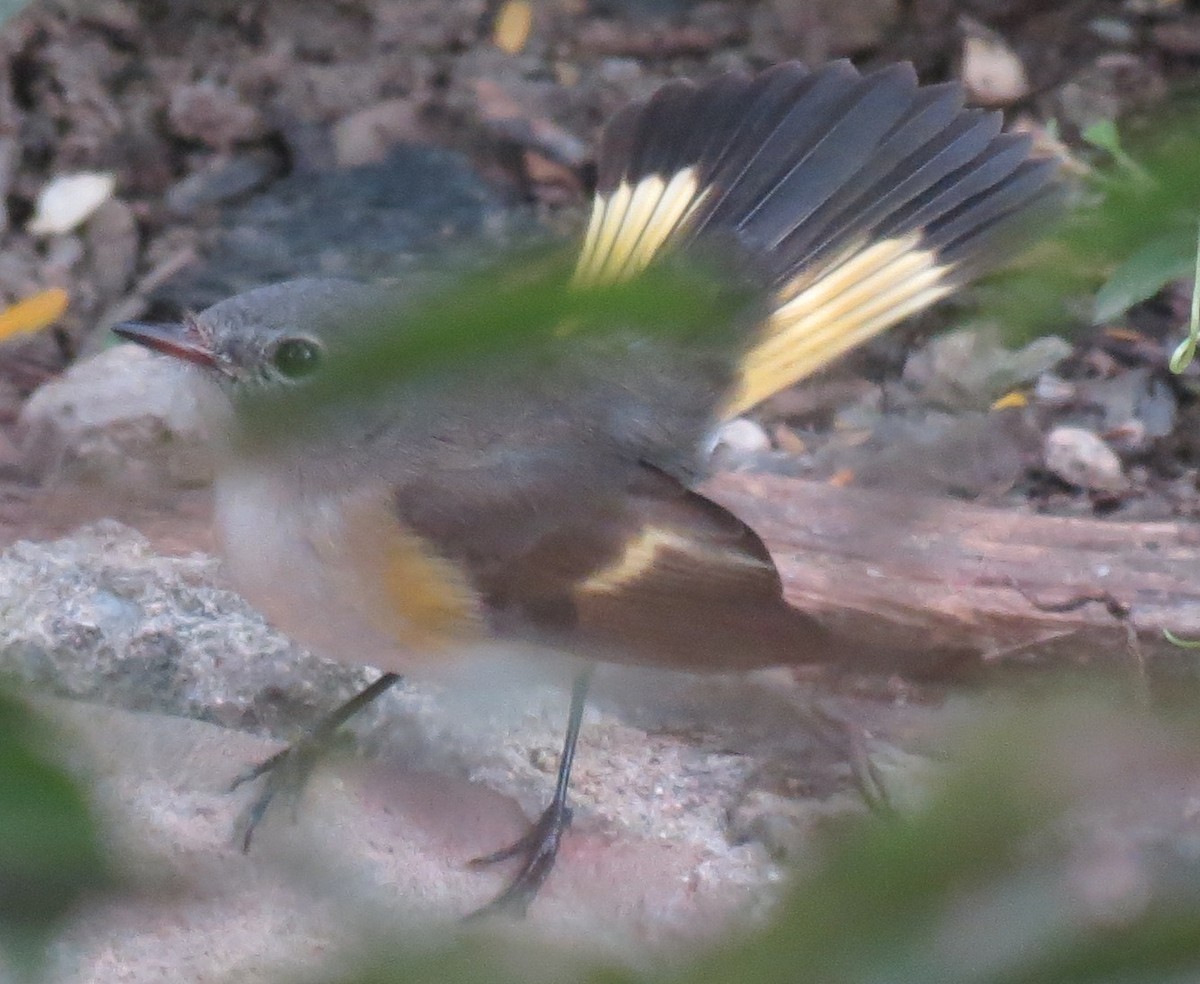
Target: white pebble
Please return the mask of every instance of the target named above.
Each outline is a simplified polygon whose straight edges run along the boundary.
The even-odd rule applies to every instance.
[[[974,100],[986,106],[1004,106],[1012,104],[1028,95],[1031,88],[1021,60],[1002,38],[989,31],[966,36],[962,53],[961,77]]]
[[[112,196],[115,189],[115,176],[110,173],[92,173],[87,172],[53,178],[42,190],[35,205],[35,211],[26,228],[31,233],[37,235],[53,235],[69,232],[83,223],[103,204]]]
[[[1097,435],[1083,428],[1063,426],[1055,428],[1046,437],[1044,447],[1044,462],[1047,470],[1071,485],[1091,490],[1119,492],[1127,488],[1128,482],[1122,471],[1121,461],[1113,450]]]
[[[716,432],[712,440],[713,451],[722,449],[739,454],[751,454],[764,452],[770,450],[771,442],[767,433],[758,423],[746,418],[737,418],[721,425]]]

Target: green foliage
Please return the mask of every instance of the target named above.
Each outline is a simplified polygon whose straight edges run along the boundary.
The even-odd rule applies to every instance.
[[[250,441],[297,435],[297,421],[317,419],[322,409],[346,399],[365,400],[382,389],[410,380],[436,379],[443,373],[498,359],[537,360],[566,337],[573,343],[602,343],[606,337],[639,328],[656,338],[687,348],[728,344],[752,294],[708,263],[691,260],[656,265],[627,282],[597,286],[572,286],[573,251],[528,251],[462,275],[454,286],[403,309],[380,311],[373,324],[364,325],[357,345],[329,355],[320,372],[302,386],[280,388],[249,399],[242,416]]]
[[[1138,302],[1149,299],[1168,282],[1190,275],[1194,269],[1197,220],[1200,208],[1200,105],[1191,102],[1173,106],[1127,146],[1112,121],[1091,126],[1082,136],[1103,155],[1084,180],[1079,200],[1054,234],[1036,246],[1019,269],[993,280],[981,290],[982,304],[989,313],[1027,335],[1061,328],[1064,315],[1082,323],[1099,323],[1113,319]],[[1076,310],[1065,312],[1064,305],[1081,305]]]
[[[1193,361],[1198,341],[1200,341],[1200,232],[1198,232],[1195,254],[1195,266],[1193,272],[1193,285],[1189,319],[1188,334],[1184,341],[1177,347],[1170,360],[1170,368],[1173,373],[1182,373]]]
[[[69,776],[52,752],[52,734],[17,698],[0,692],[0,951],[18,970],[35,971],[44,956],[43,950],[62,921],[84,894],[108,883],[107,869],[99,844],[98,833],[85,796],[74,779]]]
[[[1195,979],[1200,972],[1200,866],[1195,859],[1173,857],[1168,865],[1145,864],[1146,884],[1128,908],[1112,912],[1094,908],[1078,889],[1080,860],[1055,832],[1079,803],[1130,780],[1122,749],[1131,738],[1140,755],[1162,755],[1158,727],[1118,704],[1056,699],[976,729],[960,748],[961,760],[925,809],[907,817],[866,819],[844,835],[816,868],[797,878],[768,926],[732,942],[715,942],[675,968],[635,971],[508,939],[496,931],[417,951],[410,945],[384,944],[351,970],[311,979],[332,984],[389,984],[406,981],[445,984],[563,981],[623,984],[789,984],[808,981],[832,984],[1156,984]],[[1095,724],[1120,722],[1110,734]]]
[[[1135,304],[1153,297],[1165,284],[1192,274],[1193,265],[1192,249],[1194,242],[1190,229],[1178,228],[1153,239],[1139,248],[1113,270],[1096,294],[1093,303],[1093,319],[1098,323],[1110,321],[1118,317]]]

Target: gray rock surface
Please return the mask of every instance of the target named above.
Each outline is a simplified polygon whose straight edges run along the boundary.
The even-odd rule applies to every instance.
[[[20,416],[23,458],[31,471],[44,482],[74,483],[130,490],[188,488],[205,484],[211,479],[212,459],[191,386],[184,386],[181,367],[134,344],[121,344],[80,361],[36,391],[23,406]]]
[[[293,737],[372,678],[371,670],[324,662],[292,645],[221,584],[219,565],[209,556],[158,557],[139,533],[108,520],[51,543],[17,543],[0,556],[0,672],[54,693],[148,713],[56,701],[51,711],[77,733],[116,841],[163,895],[135,895],[81,915],[58,950],[61,981],[200,981],[236,971],[237,980],[263,980],[270,969],[351,941],[361,919],[448,924],[498,890],[505,872],[469,871],[465,860],[513,841],[550,798],[567,696],[549,685],[464,695],[418,681],[393,690],[355,724],[367,756],[326,762],[302,799],[298,825],[289,825],[287,807],[270,812],[247,861],[234,847],[240,814],[252,794],[223,792],[232,778],[279,746],[231,727]],[[815,731],[800,687],[780,677],[692,679],[613,669],[598,676],[598,698],[587,715],[573,783],[577,823],[565,841],[560,864],[523,930],[600,945],[627,956],[655,952],[766,911],[779,873],[760,840],[787,842],[791,854],[815,818],[856,811],[853,801],[834,795],[845,783],[840,751]]]
[[[270,742],[198,722],[55,701],[44,707],[81,746],[80,767],[94,778],[98,805],[133,881],[133,890],[80,911],[54,948],[52,980],[65,984],[281,980],[352,950],[369,931],[410,934],[431,941],[457,930],[457,918],[498,891],[505,873],[471,871],[465,861],[521,834],[523,817],[509,800],[483,785],[385,764],[330,763],[313,781],[293,824],[285,811],[265,828],[248,856],[240,853],[229,834],[245,796],[229,796],[222,790],[231,771],[274,750]],[[749,848],[715,854],[692,842],[601,833],[582,828],[565,839],[559,867],[523,926],[496,923],[488,930],[574,943],[624,959],[673,949],[762,909],[764,868]]]

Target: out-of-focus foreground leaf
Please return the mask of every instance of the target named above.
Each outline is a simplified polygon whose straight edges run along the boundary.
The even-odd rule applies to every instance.
[[[962,758],[924,810],[892,820],[870,817],[847,832],[817,866],[795,880],[770,925],[725,945],[715,942],[681,966],[641,973],[506,939],[500,932],[470,937],[441,949],[381,948],[355,969],[312,980],[342,984],[517,982],[566,981],[659,984],[794,984],[910,984],[1159,984],[1200,978],[1200,860],[1170,847],[1139,851],[1136,871],[1094,855],[1095,845],[1079,834],[1078,814],[1137,798],[1138,778],[1196,766],[1187,750],[1196,734],[1169,734],[1157,724],[1107,702],[1055,700],[979,730],[960,747]]]
[[[0,691],[0,949],[14,967],[25,972],[36,970],[42,959],[44,946],[83,895],[108,883],[108,868],[100,848],[97,828],[83,791],[56,760],[52,747],[53,735],[19,699]]]
[[[1168,282],[1191,274],[1193,266],[1191,251],[1194,245],[1194,235],[1191,229],[1177,228],[1151,241],[1137,250],[1114,270],[1096,294],[1093,315],[1095,322],[1102,323],[1116,318],[1135,304],[1150,298]]]
[[[299,422],[318,420],[322,409],[346,400],[367,400],[383,389],[412,380],[436,379],[439,375],[497,359],[532,361],[540,358],[557,344],[601,344],[622,332],[637,328],[658,341],[687,348],[726,347],[742,334],[735,329],[753,296],[745,284],[696,257],[653,266],[629,281],[596,286],[572,284],[573,251],[538,249],[525,251],[459,276],[453,284],[407,306],[384,308],[359,329],[356,345],[328,355],[321,372],[300,386],[273,390],[251,397],[243,408],[242,420],[249,439],[269,441],[303,433]]]
[[[1167,282],[1190,274],[1200,197],[1200,104],[1191,99],[1173,105],[1123,144],[1106,145],[1107,139],[1091,141],[1109,153],[1085,182],[1081,198],[1054,235],[1036,246],[1019,268],[990,280],[979,292],[984,311],[1025,336],[1062,328],[1064,319],[1085,324],[1109,320],[1137,302],[1150,297]]]

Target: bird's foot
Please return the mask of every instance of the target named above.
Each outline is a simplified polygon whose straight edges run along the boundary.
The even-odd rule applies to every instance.
[[[334,736],[321,729],[293,743],[237,777],[227,791],[232,792],[244,785],[263,779],[259,792],[243,812],[237,825],[244,853],[248,851],[254,834],[275,799],[285,800],[291,806],[292,818],[295,822],[300,797],[318,762],[329,750]]]
[[[394,673],[384,673],[320,721],[308,735],[236,778],[229,788],[230,793],[243,785],[266,776],[259,793],[244,812],[239,822],[243,851],[248,851],[253,835],[273,801],[278,797],[286,798],[290,803],[295,821],[299,798],[317,763],[337,742],[340,727],[350,718],[400,681],[400,676]]]
[[[505,889],[490,902],[467,916],[468,921],[498,913],[523,917],[554,866],[562,836],[571,824],[573,812],[566,803],[555,799],[524,836],[509,846],[469,862],[472,867],[480,868],[518,857],[522,859],[520,868]]]

